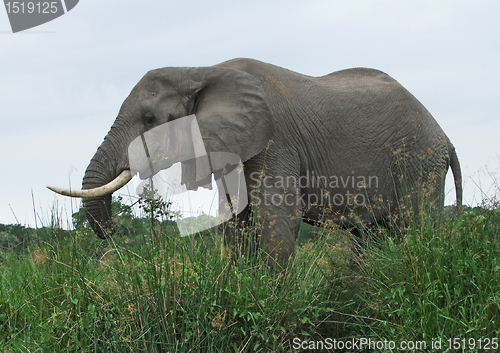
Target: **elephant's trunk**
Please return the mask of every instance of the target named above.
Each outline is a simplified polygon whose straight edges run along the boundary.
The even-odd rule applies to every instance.
[[[85,190],[100,188],[116,179],[119,174],[124,170],[129,169],[123,167],[118,170],[116,158],[110,157],[116,154],[111,146],[108,146],[110,142],[106,140],[101,145],[92,159],[85,173],[82,184],[82,189]],[[112,217],[111,204],[113,190],[108,190],[108,194],[101,196],[83,199],[83,204],[87,218],[92,229],[100,238],[105,238],[112,235],[115,229],[115,224]],[[125,183],[130,180],[130,171]]]
[[[87,199],[83,199],[83,203],[85,210],[86,215],[90,225],[93,230],[97,236],[103,239],[113,234],[115,230],[115,224],[112,218],[111,211],[111,198],[112,200],[111,194],[106,196],[97,198]]]

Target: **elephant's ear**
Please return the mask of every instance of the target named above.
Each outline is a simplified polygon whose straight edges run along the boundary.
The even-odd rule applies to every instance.
[[[267,100],[267,96],[259,79],[245,72],[229,68],[211,67],[189,68],[186,73],[192,83],[187,85],[193,90],[187,94],[189,98],[188,109],[190,114],[195,114],[197,118],[199,127],[207,152],[229,152],[237,154],[243,162],[254,156],[266,148],[274,133],[274,124],[271,111]],[[194,91],[192,87],[197,87]]]

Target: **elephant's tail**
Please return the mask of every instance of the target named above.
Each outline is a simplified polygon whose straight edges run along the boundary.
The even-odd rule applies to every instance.
[[[456,194],[457,209],[462,209],[462,177],[460,165],[458,157],[455,148],[450,141],[449,146],[449,151],[450,164],[454,179]]]

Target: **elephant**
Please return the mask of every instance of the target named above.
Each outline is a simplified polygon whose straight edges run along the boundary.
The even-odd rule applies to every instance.
[[[111,194],[130,180],[132,176],[127,148],[132,141],[155,127],[194,114],[207,152],[227,152],[237,155],[242,163],[249,203],[244,210],[232,217],[241,225],[253,218],[259,245],[270,261],[282,266],[293,253],[299,228],[303,221],[316,225],[327,220],[347,228],[382,222],[388,223],[404,210],[417,213],[420,203],[429,195],[428,201],[439,208],[444,208],[444,178],[450,166],[454,177],[457,207],[462,205],[462,188],[460,164],[454,146],[428,110],[398,82],[382,71],[365,68],[344,69],[319,77],[308,76],[256,60],[239,58],[208,67],[170,67],[151,70],[135,86],[120,108],[117,118],[86,169],[81,190],[72,191],[60,189],[55,190],[68,196],[83,197],[83,205],[92,229],[101,239],[111,235],[114,227],[110,209]],[[195,189],[202,184],[194,182],[188,188]]]

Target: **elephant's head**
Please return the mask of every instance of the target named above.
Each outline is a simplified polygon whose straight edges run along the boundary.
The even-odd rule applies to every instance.
[[[103,238],[113,233],[113,221],[111,215],[111,194],[131,179],[128,149],[131,143],[147,131],[166,123],[195,113],[205,148],[207,152],[230,152],[238,155],[243,163],[266,148],[273,134],[274,128],[272,116],[264,89],[258,79],[247,73],[233,69],[218,67],[206,67],[204,68],[163,68],[148,72],[133,89],[123,104],[115,121],[87,168],[80,191],[71,191],[54,188],[51,189],[68,196],[83,197],[83,204],[91,227],[99,237]],[[169,158],[173,163],[182,154],[182,150],[172,144]]]

